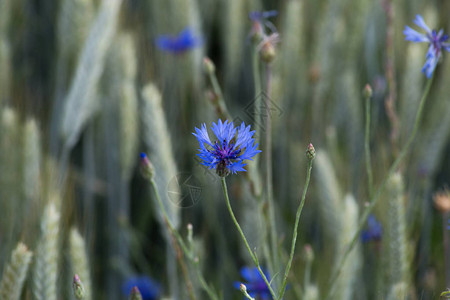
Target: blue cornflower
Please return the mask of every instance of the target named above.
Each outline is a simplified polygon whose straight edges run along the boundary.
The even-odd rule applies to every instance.
[[[257,11],[253,11],[248,14],[249,18],[252,22],[252,28],[249,35],[251,37],[257,42],[264,38],[266,36],[266,32],[264,27],[268,27],[272,33],[276,33],[277,31],[275,27],[271,22],[267,20],[268,18],[276,16],[279,13],[275,10],[270,10],[272,11],[263,11],[265,12]]]
[[[135,285],[139,290],[144,300],[154,300],[159,298],[161,293],[161,288],[159,284],[148,276],[134,276],[136,277],[131,277],[126,280],[122,285],[122,291],[125,296],[128,296]]]
[[[234,128],[233,123],[227,120],[223,122],[219,119],[216,125],[214,122],[211,128],[218,140],[211,142],[206,126],[203,122],[201,129],[195,128],[196,133],[192,133],[199,141],[200,147],[198,156],[202,159],[201,163],[211,169],[215,168],[218,175],[224,177],[231,173],[235,174],[239,171],[247,171],[243,168],[245,165],[244,160],[248,159],[252,160],[252,157],[261,151],[256,149],[259,144],[254,144],[255,140],[252,137],[255,131],[250,131],[250,125],[246,127],[243,121],[240,127]]]
[[[261,21],[268,18],[273,17],[278,15],[278,13],[276,10],[272,10],[270,11],[266,11],[262,12],[258,11],[253,11],[248,14],[250,20],[255,21]]]
[[[425,30],[427,34],[420,33],[413,29],[405,25],[405,29],[403,32],[405,35],[407,40],[418,43],[419,42],[424,42],[429,43],[429,47],[428,51],[426,55],[426,62],[422,70],[423,74],[424,72],[428,78],[430,78],[442,54],[442,49],[444,49],[450,53],[450,43],[446,42],[449,38],[449,36],[444,34],[442,29],[438,32],[435,30],[431,30],[425,23],[421,15],[416,15],[414,22],[415,24]]]
[[[185,28],[185,29],[175,36],[169,35],[163,35],[159,36],[156,40],[156,44],[161,50],[176,54],[182,53],[186,51],[194,48],[199,46],[203,44],[203,39],[199,36],[194,35],[194,31],[189,28]]]
[[[368,227],[367,229],[362,231],[361,236],[361,241],[365,243],[370,241],[373,240],[378,241],[376,240],[381,240],[382,236],[382,227],[381,223],[377,221],[374,215],[369,215],[368,220]]]
[[[243,279],[248,282],[242,283],[246,286],[248,294],[252,297],[260,297],[256,299],[266,300],[271,299],[271,295],[269,290],[263,278],[256,267],[241,267],[240,273]],[[270,276],[268,272],[263,269],[263,271],[268,281],[270,282]],[[234,288],[240,289],[241,282],[234,282]]]

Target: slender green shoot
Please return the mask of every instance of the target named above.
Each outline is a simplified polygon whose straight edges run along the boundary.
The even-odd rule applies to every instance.
[[[227,186],[226,184],[225,177],[221,177],[221,181],[224,194],[226,201],[227,207],[234,223],[241,236],[250,255],[253,261],[259,272],[266,284],[271,294],[273,299],[277,299],[275,293],[270,284],[259,263],[258,259],[256,255],[251,249],[245,236],[235,216],[231,206],[227,190]]]

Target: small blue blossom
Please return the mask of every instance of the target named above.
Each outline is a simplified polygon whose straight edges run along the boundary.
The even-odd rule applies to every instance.
[[[382,227],[381,223],[377,221],[374,215],[369,215],[368,220],[368,227],[367,229],[362,231],[361,235],[361,239],[363,243],[366,243],[371,241],[374,240],[376,241],[381,240],[382,236]]]
[[[182,53],[186,51],[194,48],[199,46],[203,44],[203,39],[199,36],[194,35],[194,31],[189,28],[185,28],[185,29],[175,36],[169,35],[163,35],[159,36],[156,40],[156,44],[158,48],[164,51],[176,54]]]
[[[413,42],[418,43],[422,42],[429,43],[429,47],[428,51],[426,55],[426,62],[422,70],[423,74],[424,72],[428,78],[430,78],[442,54],[442,49],[444,49],[450,53],[450,43],[446,42],[449,38],[449,36],[444,34],[442,29],[438,32],[435,30],[431,30],[425,23],[421,15],[416,15],[414,22],[416,25],[425,30],[426,34],[420,33],[413,29],[405,25],[405,29],[403,32],[406,37],[405,39]]]
[[[135,285],[139,290],[142,296],[143,300],[155,300],[159,298],[161,293],[161,288],[159,284],[148,276],[134,276],[136,277],[131,277],[126,280],[122,285],[122,291],[125,296],[128,296]]]
[[[241,267],[240,273],[243,279],[248,282],[243,282],[247,289],[248,294],[252,297],[262,300],[266,300],[271,299],[271,295],[269,289],[266,284],[263,278],[256,267]],[[270,276],[268,272],[263,269],[263,271],[268,281],[270,282]],[[234,288],[240,289],[241,282],[234,282]]]
[[[249,19],[253,21],[261,21],[268,18],[273,17],[278,15],[278,13],[276,10],[272,10],[270,11],[266,11],[262,12],[258,11],[253,11],[249,13]]]
[[[257,41],[264,38],[266,35],[265,27],[269,28],[272,33],[278,32],[277,31],[274,25],[269,21],[267,19],[275,16],[279,14],[276,10],[272,10],[270,11],[263,11],[265,12],[257,11],[253,11],[248,14],[249,18],[252,22],[252,28],[249,35]]]
[[[256,149],[258,145],[252,137],[255,131],[250,131],[250,125],[246,127],[243,121],[240,127],[235,128],[232,123],[227,120],[223,122],[219,119],[217,123],[213,123],[211,128],[218,140],[211,142],[207,131],[206,124],[202,124],[201,129],[195,128],[196,133],[192,133],[198,139],[200,147],[198,156],[202,159],[201,163],[211,169],[215,168],[218,175],[224,177],[231,173],[235,174],[239,171],[247,171],[243,168],[246,164],[243,162],[248,159],[252,161],[252,157],[261,151]]]

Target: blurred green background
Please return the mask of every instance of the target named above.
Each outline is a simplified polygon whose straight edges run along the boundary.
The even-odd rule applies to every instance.
[[[161,284],[161,298],[188,299],[189,288],[198,299],[208,299],[200,287],[193,264],[177,255],[151,188],[140,172],[139,152],[146,152],[155,167],[155,180],[170,218],[183,237],[187,237],[187,223],[193,224],[193,243],[201,272],[225,300],[244,298],[232,283],[241,280],[239,268],[253,265],[226,211],[219,176],[199,164],[194,128],[205,122],[208,127],[226,114],[239,126],[242,121],[256,129],[262,154],[247,166],[250,172],[226,178],[233,207],[246,235],[265,265],[264,245],[268,242],[265,160],[267,117],[271,120],[273,182],[277,245],[282,262],[287,260],[296,210],[306,176],[306,146],[312,141],[317,152],[311,183],[300,223],[296,252],[285,299],[323,299],[329,287],[330,276],[356,230],[362,213],[369,200],[364,151],[365,100],[361,92],[367,83],[372,86],[370,141],[375,189],[382,183],[388,169],[411,134],[417,109],[427,79],[421,71],[428,46],[404,41],[403,26],[413,26],[414,15],[421,14],[430,27],[450,31],[450,1],[388,0],[307,0],[273,1],[245,0],[0,0],[0,270],[4,274],[14,248],[21,241],[34,253],[20,297],[30,299],[73,299],[71,284],[74,272],[88,274],[81,277],[92,299],[126,299],[122,286],[133,275],[147,275]],[[373,213],[384,228],[381,240],[358,243],[344,267],[334,299],[435,299],[450,285],[448,211],[435,209],[432,196],[450,183],[450,62],[445,53],[437,68],[418,134],[406,159],[401,164],[398,178],[389,183]],[[268,19],[278,30],[280,42],[275,44],[275,59],[269,64],[259,61],[258,44],[252,43],[250,11],[278,10],[278,15]],[[202,45],[178,54],[158,49],[155,42],[161,34],[176,35],[186,27],[203,39]],[[220,106],[218,91],[205,71],[203,57],[209,57],[215,66],[215,73],[226,107]],[[315,253],[310,279],[305,281],[306,262],[304,248],[309,243]],[[269,97],[271,115],[256,116],[255,106]],[[262,88],[255,87],[254,64],[258,62]],[[285,268],[273,265],[271,275],[279,280]],[[392,103],[396,122],[387,115],[386,102]],[[38,287],[52,295],[45,297]],[[267,92],[267,73],[271,75]],[[403,297],[396,294],[400,285]]]

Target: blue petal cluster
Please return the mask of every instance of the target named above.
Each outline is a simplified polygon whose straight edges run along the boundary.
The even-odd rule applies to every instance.
[[[161,293],[161,288],[159,284],[148,276],[137,276],[128,278],[123,284],[122,287],[122,291],[125,296],[129,295],[133,287],[138,287],[143,299],[146,300],[155,300],[159,298]]]
[[[278,12],[276,10],[272,10],[270,11],[253,11],[248,14],[249,18],[252,22],[252,28],[249,35],[257,40],[262,39],[267,36],[266,32],[265,27],[269,28],[272,33],[278,32],[277,31],[274,25],[269,21],[267,19],[272,17],[277,16]]]
[[[256,267],[242,267],[240,271],[241,277],[247,282],[243,282],[247,289],[248,294],[252,297],[259,297],[258,299],[266,300],[271,299],[271,295],[269,290],[263,278]],[[263,271],[268,281],[270,282],[270,276],[268,272],[263,269]],[[240,289],[241,282],[234,282],[234,288]]]
[[[366,243],[371,241],[374,240],[374,241],[381,240],[382,236],[382,227],[381,223],[377,221],[374,215],[369,215],[368,220],[368,225],[367,229],[362,231],[361,235],[361,239],[363,243]]]
[[[235,174],[239,171],[246,171],[244,168],[245,165],[244,160],[251,159],[255,155],[261,151],[256,149],[258,145],[252,137],[255,131],[250,131],[250,125],[246,127],[243,121],[240,127],[235,128],[232,123],[227,120],[223,122],[219,119],[217,123],[213,123],[211,128],[217,139],[213,142],[210,140],[206,126],[203,122],[201,129],[195,128],[196,133],[192,134],[198,139],[200,147],[198,156],[202,159],[201,163],[211,169],[215,168],[218,175],[224,177],[231,173]]]
[[[442,54],[442,49],[444,49],[450,53],[450,43],[446,42],[449,38],[449,36],[444,34],[442,29],[438,32],[429,28],[424,21],[421,15],[416,15],[414,22],[416,25],[425,30],[426,34],[420,33],[413,29],[405,25],[405,29],[403,32],[407,38],[404,39],[417,43],[422,42],[429,43],[429,47],[426,56],[426,62],[422,70],[423,74],[424,72],[428,78],[430,78]]]
[[[181,53],[199,46],[203,44],[203,39],[200,37],[195,35],[193,30],[189,28],[185,28],[185,29],[175,36],[169,35],[163,35],[159,36],[156,40],[156,44],[159,49],[172,53],[177,54]]]
[[[276,10],[273,10],[269,11],[262,11],[264,12],[258,11],[253,11],[248,14],[250,20],[253,21],[261,21],[268,18],[273,17],[278,15],[278,13]]]

